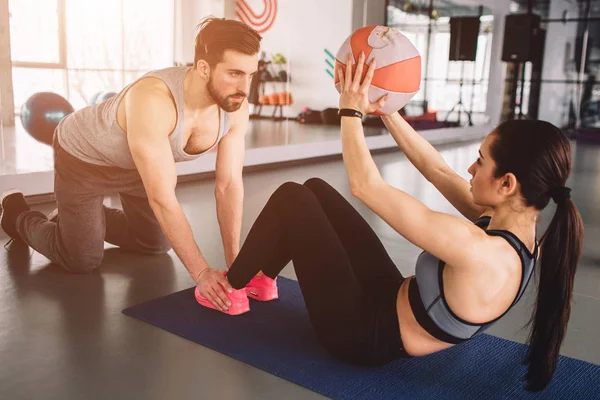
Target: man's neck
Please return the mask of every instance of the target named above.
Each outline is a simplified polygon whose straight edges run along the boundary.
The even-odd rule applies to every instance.
[[[198,77],[195,70],[192,67],[186,75],[184,83],[184,103],[186,108],[197,111],[202,111],[212,107],[216,104],[213,98],[209,95],[206,81]]]

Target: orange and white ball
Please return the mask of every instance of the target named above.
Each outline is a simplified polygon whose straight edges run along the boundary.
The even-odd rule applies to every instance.
[[[345,71],[348,54],[352,54],[353,63],[352,67],[354,72],[361,51],[364,52],[366,62],[363,71],[363,77],[366,73],[370,62],[374,59],[376,60],[376,67],[368,94],[370,102],[374,102],[386,94],[388,95],[385,105],[373,113],[379,115],[384,115],[393,113],[404,107],[419,90],[421,79],[421,56],[412,43],[401,33],[396,29],[383,26],[369,26],[357,30],[347,38],[336,54],[336,63],[335,86],[339,93],[341,89],[339,82],[338,69]]]

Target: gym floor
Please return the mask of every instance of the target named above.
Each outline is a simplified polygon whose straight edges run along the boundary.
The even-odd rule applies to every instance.
[[[52,265],[42,256],[14,242],[0,253],[0,398],[5,399],[213,399],[318,399],[322,396],[228,357],[122,314],[123,308],[191,287],[192,281],[175,255],[145,256],[130,254],[107,245],[104,263],[99,270],[88,275],[71,275]],[[569,185],[585,222],[584,252],[576,279],[573,309],[567,337],[562,350],[565,355],[599,364],[600,360],[600,322],[597,311],[600,307],[600,184],[600,147],[573,144],[574,168]],[[420,250],[402,238],[350,195],[342,159],[334,160],[245,174],[243,239],[272,192],[285,181],[301,182],[313,176],[322,177],[343,193],[361,212],[379,235],[403,275],[414,273],[414,261]],[[180,185],[177,194],[191,223],[200,247],[212,267],[224,268],[223,253],[212,191],[214,181],[207,179]],[[412,166],[399,151],[376,154],[375,159],[385,179],[391,184],[411,194],[433,209],[456,214],[453,208]],[[529,319],[534,292],[530,289],[519,305],[488,332],[494,335],[521,342],[526,340],[527,331],[521,329]],[[476,158],[479,142],[438,147],[449,164],[467,178],[467,167]],[[34,208],[47,212],[52,210],[53,204],[43,204]],[[108,198],[105,204],[119,207],[118,198]],[[293,269],[288,265],[282,275],[294,278]],[[1,232],[0,242],[7,243],[7,237]],[[544,213],[544,226],[552,209]]]

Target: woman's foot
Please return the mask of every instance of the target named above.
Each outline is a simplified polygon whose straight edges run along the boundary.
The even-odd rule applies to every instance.
[[[263,274],[261,274],[252,278],[245,288],[248,297],[260,301],[267,301],[274,300],[278,298],[278,288],[276,282],[277,277],[274,279],[270,278]]]
[[[201,295],[197,286],[195,292],[195,297],[198,303],[203,306],[209,308],[217,310],[229,315],[239,315],[244,313],[250,311],[249,302],[245,289],[234,290],[230,293],[226,294],[230,300],[231,304],[227,310],[221,310],[217,308],[205,297]]]

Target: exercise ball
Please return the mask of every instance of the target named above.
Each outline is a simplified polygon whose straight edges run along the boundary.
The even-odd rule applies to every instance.
[[[99,96],[103,93],[101,92],[97,92],[91,96],[88,101],[88,105],[95,105],[98,97]]]
[[[374,102],[387,94],[387,100],[384,106],[372,114],[383,115],[394,113],[404,107],[419,90],[421,78],[421,56],[410,40],[396,29],[383,26],[369,26],[357,30],[351,34],[341,46],[336,54],[335,73],[335,88],[341,92],[338,70],[345,71],[348,54],[352,54],[353,71],[355,71],[360,53],[364,52],[366,60],[362,76],[366,75],[369,63],[374,59],[376,60],[376,67],[368,94],[370,102]]]
[[[103,102],[111,98],[117,94],[114,92],[102,92],[98,94],[98,95],[95,99],[95,104],[98,104]]]
[[[33,95],[21,106],[21,121],[24,128],[32,137],[41,142],[51,145],[54,132],[60,121],[75,110],[68,101],[60,95],[49,92],[41,92]]]

